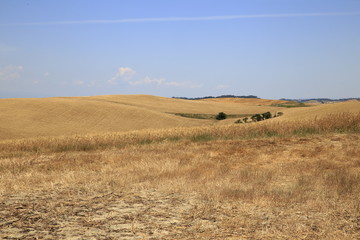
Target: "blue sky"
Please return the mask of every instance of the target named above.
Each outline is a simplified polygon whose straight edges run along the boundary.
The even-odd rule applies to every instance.
[[[82,96],[113,94],[148,94],[169,97],[176,96],[195,97],[226,94],[243,95],[251,94],[270,99],[327,97],[332,98],[360,97],[360,0],[171,0],[133,0],[101,1],[79,0],[75,1],[21,0],[0,0],[0,98],[25,97]]]

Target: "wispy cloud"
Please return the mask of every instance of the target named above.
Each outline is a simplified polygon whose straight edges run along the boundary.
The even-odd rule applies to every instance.
[[[132,23],[157,22],[171,22],[194,21],[208,21],[231,20],[239,19],[260,18],[277,18],[300,17],[322,17],[339,16],[343,16],[360,15],[360,12],[320,12],[316,13],[295,13],[273,14],[261,14],[239,15],[211,16],[195,17],[175,17],[153,18],[139,18],[117,19],[108,20],[104,19],[67,21],[34,22],[10,23],[0,23],[0,26],[15,26],[38,25],[65,25],[88,24],[109,24]]]
[[[11,80],[20,78],[24,68],[22,67],[24,66],[14,66],[11,65],[4,67],[0,69],[0,80]]]
[[[148,76],[147,76],[144,78],[139,80],[133,81],[135,80],[127,81],[129,84],[134,86],[139,85],[147,85],[166,86],[178,87],[189,88],[198,88],[202,86],[202,85],[192,82],[184,81],[180,82],[172,81],[168,81],[164,78],[152,78]]]
[[[215,89],[221,90],[222,89],[227,89],[230,87],[227,85],[219,85],[215,86]]]
[[[135,77],[136,71],[129,67],[120,67],[117,72],[111,79],[107,81],[108,84],[113,85],[117,85],[119,81],[119,80],[133,86],[147,85],[166,86],[178,87],[191,88],[198,88],[203,87],[201,86],[203,85],[192,82],[186,81],[179,82],[173,81],[168,81],[164,78],[155,78],[147,76],[140,78],[142,77]]]
[[[147,76],[141,80],[135,81],[130,81],[129,83],[132,85],[139,85],[152,84],[161,85],[167,80],[164,78],[151,78],[148,76]]]
[[[128,67],[121,67],[117,70],[119,71],[109,80],[107,82],[112,85],[116,85],[118,80],[120,79],[129,82],[131,82],[131,80],[136,73],[137,72]]]
[[[172,81],[170,82],[165,82],[164,85],[168,86],[179,87],[190,88],[194,89],[195,88],[201,88],[203,85],[193,82],[189,81],[185,81],[181,82]]]

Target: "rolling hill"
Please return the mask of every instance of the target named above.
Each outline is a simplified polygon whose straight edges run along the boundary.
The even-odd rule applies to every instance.
[[[221,121],[188,118],[175,115],[175,113],[206,114],[216,114],[221,111],[230,114],[254,114],[268,111],[273,112],[281,111],[286,113],[283,119],[317,115],[316,114],[346,111],[360,111],[360,102],[332,104],[307,108],[289,109],[271,106],[273,104],[283,103],[283,101],[259,99],[224,99],[186,100],[144,95],[105,95],[107,96],[77,97],[35,98],[27,99],[0,99],[0,140],[12,139],[80,134],[111,132],[120,132],[143,129],[156,128],[188,127],[232,123],[233,119]]]
[[[358,224],[359,220],[360,192],[360,102],[355,101],[307,107],[288,108],[271,106],[273,101],[260,99],[250,103],[223,99],[219,102],[183,100],[141,95],[30,99],[0,99],[0,137],[0,147],[0,239],[31,239],[35,236],[48,239],[110,238],[119,239],[199,239],[286,239],[300,238],[325,239],[359,239]],[[249,124],[235,124],[233,118],[217,121],[213,119],[196,119],[188,116],[215,114],[221,111],[231,114],[247,114],[282,111],[284,116]],[[186,113],[182,117],[173,113]]]

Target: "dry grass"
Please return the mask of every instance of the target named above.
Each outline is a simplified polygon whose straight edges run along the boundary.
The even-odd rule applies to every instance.
[[[208,99],[203,99],[202,101],[212,102],[227,103],[243,104],[250,105],[258,105],[269,106],[277,104],[285,104],[289,103],[289,101],[281,100],[271,100],[267,99],[249,98],[210,98]]]
[[[113,148],[122,148],[128,145],[147,144],[157,142],[171,142],[183,140],[198,141],[206,141],[218,139],[247,139],[265,137],[315,134],[359,132],[360,113],[355,114],[351,113],[339,113],[337,114],[330,114],[320,118],[307,119],[299,121],[264,121],[259,123],[255,123],[239,125],[234,124],[202,127],[186,128],[178,128],[159,130],[146,130],[121,133],[114,133],[70,136],[66,137],[40,138],[0,141],[0,158],[16,156],[21,156],[34,153],[38,154],[43,153],[62,152],[99,150]]]
[[[233,123],[233,119],[222,121],[217,121],[213,119],[196,119],[177,116],[170,113],[183,113],[199,115],[215,115],[221,112],[232,115],[244,116],[267,112],[275,113],[280,111],[285,113],[283,117],[276,119],[276,121],[287,120],[311,119],[315,117],[330,113],[353,112],[360,112],[360,102],[351,102],[325,105],[306,108],[289,109],[280,107],[268,106],[280,101],[260,99],[240,99],[236,101],[223,99],[219,102],[207,101],[194,101],[143,95],[111,95],[107,96],[79,97],[33,99],[0,99],[0,140],[27,138],[67,136],[77,134],[81,135],[88,134],[97,134],[109,132],[127,132],[133,130],[156,129],[169,129],[177,127],[188,127],[222,125]]]
[[[191,101],[142,95],[111,95],[109,96],[78,97],[32,99],[0,99],[0,140],[9,139],[28,138],[46,136],[57,136],[75,134],[82,134],[112,132],[120,132],[145,129],[202,126],[215,124],[214,121],[185,118],[168,113],[185,113],[216,114],[223,111],[229,114],[247,114],[270,111],[276,111],[277,108],[268,106],[257,106],[197,101]]]
[[[253,124],[138,131],[133,132],[52,138],[25,139],[0,142],[1,159],[0,164],[0,238],[44,238],[157,239],[360,239],[360,113],[337,113],[311,119],[294,121],[269,121]]]

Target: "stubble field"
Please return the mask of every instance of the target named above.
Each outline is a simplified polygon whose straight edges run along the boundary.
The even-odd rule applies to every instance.
[[[284,110],[285,116],[257,123],[237,124],[230,122],[196,127],[142,130],[129,132],[18,139],[0,141],[0,238],[5,239],[360,239],[360,118],[359,103],[347,103],[308,108]]]

